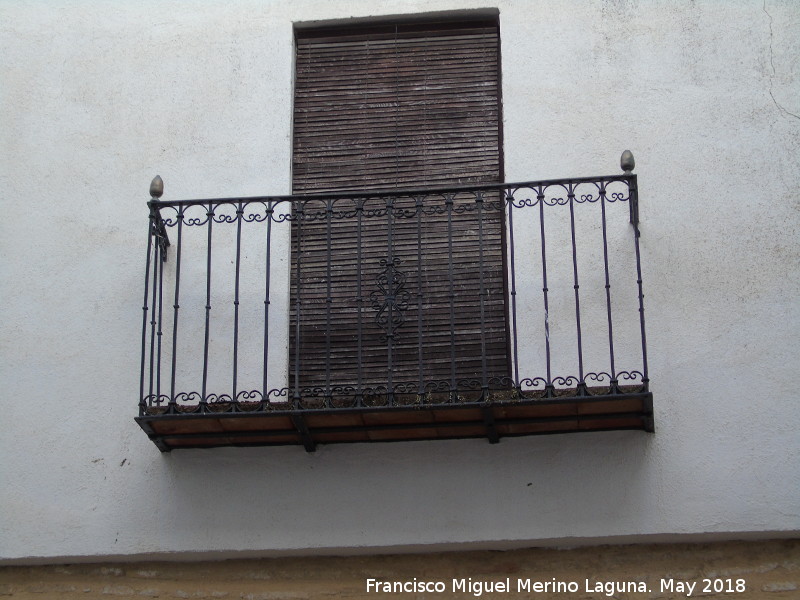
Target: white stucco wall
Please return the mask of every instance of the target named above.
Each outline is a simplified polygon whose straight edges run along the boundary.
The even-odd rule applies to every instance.
[[[499,1],[503,70],[505,167],[507,181],[617,173],[620,150],[633,149],[639,178],[648,347],[658,433],[622,432],[506,439],[494,446],[482,440],[322,446],[312,455],[297,447],[193,450],[161,454],[135,423],[148,184],[157,172],[166,182],[165,199],[289,193],[291,159],[292,22],[487,7],[483,2],[438,0],[381,2],[351,1],[133,3],[66,1],[45,3],[0,2],[0,181],[2,193],[0,368],[0,559],[51,560],[167,554],[178,557],[436,547],[499,547],[592,541],[794,535],[800,527],[800,421],[794,381],[800,360],[800,278],[798,188],[800,168],[800,7],[794,1],[535,2]]]

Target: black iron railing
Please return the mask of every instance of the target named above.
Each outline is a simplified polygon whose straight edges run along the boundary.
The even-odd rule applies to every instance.
[[[599,396],[615,397],[649,392],[638,224],[637,190],[632,158],[625,154],[621,175],[413,190],[170,201],[161,200],[163,185],[157,177],[151,188],[141,345],[140,416],[233,412],[297,411],[506,402]]]

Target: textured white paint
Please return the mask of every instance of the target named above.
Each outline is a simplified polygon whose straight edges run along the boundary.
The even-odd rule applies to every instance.
[[[191,450],[162,455],[135,424],[147,186],[157,172],[166,180],[165,199],[289,192],[293,22],[487,7],[481,2],[439,0],[370,2],[276,1],[137,3],[65,0],[47,3],[0,3],[0,151],[2,282],[0,433],[0,559],[84,558],[172,553],[177,557],[429,547],[501,547],[613,539],[644,540],[667,536],[737,537],[749,532],[786,536],[800,528],[797,383],[800,325],[797,191],[800,149],[800,7],[793,1],[536,2],[500,1],[506,180],[616,173],[621,149],[633,149],[640,178],[643,256],[650,363],[658,433],[620,432],[483,441],[323,446],[312,456],[297,448]]]

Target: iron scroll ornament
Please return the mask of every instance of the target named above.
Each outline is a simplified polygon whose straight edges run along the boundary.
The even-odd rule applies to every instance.
[[[405,287],[406,275],[397,268],[402,261],[396,257],[389,260],[381,258],[380,265],[385,268],[378,274],[376,280],[378,289],[371,292],[370,297],[373,309],[378,311],[375,317],[376,324],[384,330],[385,334],[383,341],[393,338],[396,330],[405,322],[403,311],[407,309],[410,293]]]

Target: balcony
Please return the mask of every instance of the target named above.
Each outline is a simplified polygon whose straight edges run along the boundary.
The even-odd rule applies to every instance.
[[[163,185],[158,177],[151,187],[142,326],[139,413],[135,420],[161,450],[210,446],[303,445],[308,452],[325,443],[484,438],[493,443],[507,436],[627,429],[654,431],[648,374],[639,239],[637,181],[631,155],[623,154],[622,175],[441,188],[193,200],[161,200]]]

